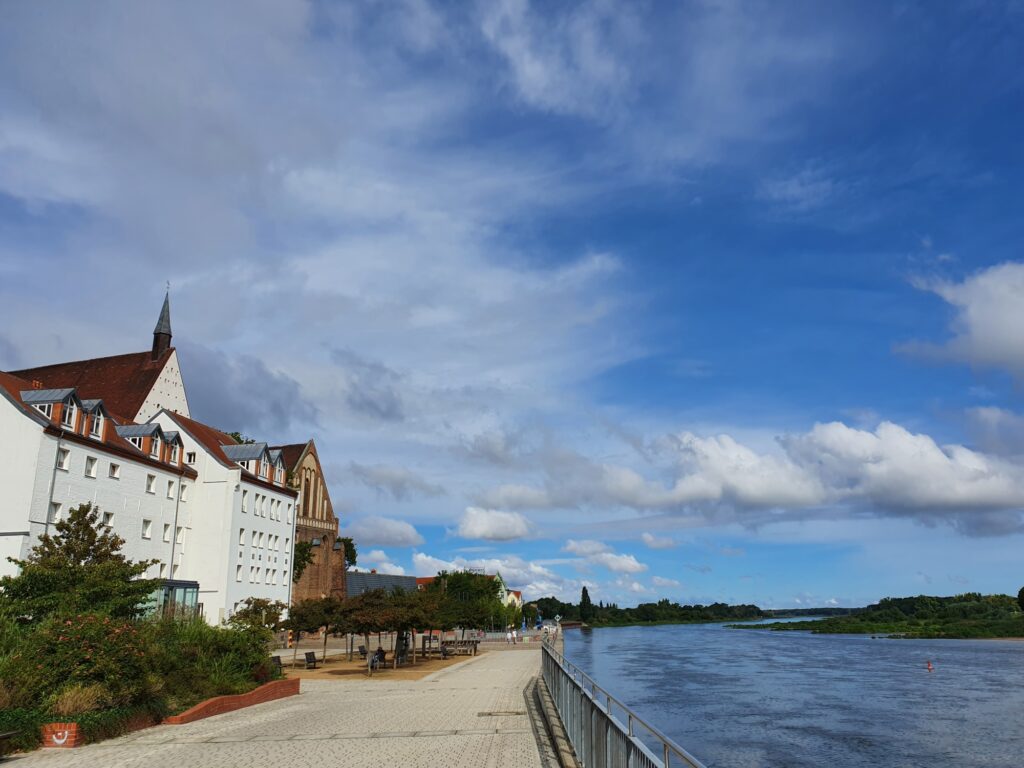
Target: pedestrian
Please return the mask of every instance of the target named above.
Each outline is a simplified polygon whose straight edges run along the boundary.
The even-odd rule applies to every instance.
[[[508,645],[512,643],[512,635],[511,631],[506,630],[506,644]]]
[[[515,645],[517,644],[517,630],[513,627],[511,631],[512,639],[512,644]]]

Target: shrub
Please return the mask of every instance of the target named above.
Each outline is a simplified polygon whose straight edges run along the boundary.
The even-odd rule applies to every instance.
[[[49,720],[40,710],[20,708],[0,709],[0,732],[17,731],[18,735],[0,744],[0,755],[20,750],[29,750],[38,747],[41,741],[41,731],[43,724]]]
[[[84,684],[80,683],[74,683],[61,690],[52,697],[48,710],[54,717],[69,719],[79,715],[101,709],[108,704],[110,697],[109,693],[103,685],[99,683]]]

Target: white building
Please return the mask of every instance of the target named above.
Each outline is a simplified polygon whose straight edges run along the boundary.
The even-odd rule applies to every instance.
[[[81,400],[74,388],[43,389],[10,374],[0,373],[0,486],[3,490],[0,506],[0,575],[14,574],[16,567],[6,557],[24,558],[41,533],[53,533],[53,525],[73,507],[89,501],[100,507],[102,520],[126,541],[122,551],[130,560],[159,560],[146,575],[155,578],[176,579],[174,566],[187,542],[181,521],[186,517],[197,473],[184,465],[179,437],[156,426],[120,426],[101,400]]]
[[[298,493],[286,485],[285,469],[279,450],[273,456],[266,443],[239,444],[232,437],[184,416],[163,410],[150,421],[166,431],[176,432],[182,441],[186,466],[199,473],[193,503],[186,521],[187,536],[192,543],[181,563],[181,578],[199,582],[199,600],[210,623],[218,623],[227,618],[240,602],[249,597],[264,598],[289,603],[291,584],[291,561]]]

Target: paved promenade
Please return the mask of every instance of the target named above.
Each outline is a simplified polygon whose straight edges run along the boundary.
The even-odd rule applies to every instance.
[[[540,768],[540,757],[524,704],[523,688],[540,670],[539,648],[532,652],[489,652],[418,681],[386,681],[386,673],[365,682],[303,681],[300,696],[259,705],[182,726],[159,726],[109,741],[72,750],[41,750],[9,761],[12,768],[219,768],[306,765],[366,767],[438,768],[472,766],[476,768]]]

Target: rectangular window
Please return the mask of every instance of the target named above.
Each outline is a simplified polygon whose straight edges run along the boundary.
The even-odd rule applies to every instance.
[[[196,462],[196,452],[186,452],[186,463],[191,465]]]
[[[179,570],[179,566],[180,565],[176,564],[172,566],[172,578],[177,578]]]
[[[240,527],[239,532],[238,542],[239,546],[244,546],[245,542],[245,529]]]
[[[146,478],[146,492],[150,494],[155,494],[155,489],[156,475],[149,474]]]
[[[57,454],[57,468],[63,470],[67,471],[70,464],[70,451],[65,448],[59,448]]]
[[[169,462],[176,464],[178,461],[179,446],[175,445],[171,445],[170,450]]]
[[[171,524],[163,524],[163,542],[170,542],[171,538]]]
[[[93,414],[90,430],[91,436],[98,438],[102,437],[103,416],[97,411],[97,412]]]
[[[69,402],[64,405],[61,420],[62,425],[73,429],[75,424],[76,409],[74,403]]]
[[[161,442],[159,437],[154,436],[151,441],[150,457],[159,459],[160,454],[160,446]]]
[[[287,518],[286,522],[291,525],[292,521],[292,504],[288,503],[286,508]]]
[[[254,583],[258,577],[258,570],[253,566],[251,566],[250,569],[249,579],[250,583]]]
[[[52,502],[49,508],[49,515],[48,522],[52,524],[60,520],[61,510],[62,506],[60,503]]]
[[[108,477],[114,479],[119,479],[120,475],[120,468],[119,464],[114,463],[110,463],[108,469]]]
[[[243,513],[247,512],[248,506],[248,491],[243,489],[242,493],[242,497],[241,510]]]
[[[267,479],[267,466],[266,462],[259,461],[257,462],[259,478]]]
[[[187,483],[182,483],[180,487],[179,498],[182,503],[187,501],[189,487]]]
[[[242,582],[243,565],[236,565],[236,582]]]
[[[261,531],[259,534],[258,544],[258,548],[262,549],[264,546],[264,535]]]
[[[183,527],[179,526],[176,529],[176,544],[183,544],[183,535],[184,531]]]
[[[104,512],[102,516],[102,524],[107,527],[111,527],[112,523],[113,515],[111,512]]]
[[[85,476],[91,478],[96,478],[97,474],[97,467],[98,461],[96,457],[87,456],[85,463]]]
[[[252,547],[256,547],[257,545],[257,535],[258,537],[257,531],[253,530],[251,533],[251,541],[250,543]]]
[[[174,491],[175,481],[167,481],[167,487],[166,494],[168,499],[174,499]]]
[[[271,572],[268,568],[265,572],[264,578],[264,582],[265,584],[269,584],[271,580]]]
[[[142,519],[142,539],[151,539],[152,525],[152,521],[147,519]]]
[[[167,568],[166,564],[161,563],[159,567],[159,578],[163,579],[166,578]]]

